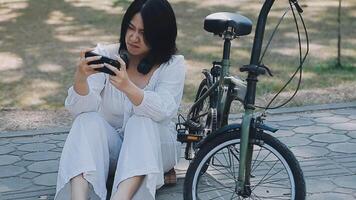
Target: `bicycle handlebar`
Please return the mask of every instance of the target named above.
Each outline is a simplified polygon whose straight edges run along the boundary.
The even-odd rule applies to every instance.
[[[254,65],[258,65],[262,47],[262,43],[268,14],[275,0],[266,0],[263,5],[259,14],[257,23],[256,28],[255,34],[251,56],[250,64]],[[303,11],[301,7],[298,3],[298,0],[289,0],[295,7],[299,13],[302,13]]]
[[[266,0],[263,5],[261,9],[260,13],[258,17],[253,45],[251,56],[250,64],[254,65],[258,65],[259,60],[261,52],[262,46],[263,37],[264,33],[267,16],[275,0]]]

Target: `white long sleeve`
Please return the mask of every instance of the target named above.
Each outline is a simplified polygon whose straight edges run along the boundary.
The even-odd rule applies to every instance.
[[[89,92],[88,94],[83,96],[79,94],[74,90],[73,86],[68,89],[68,95],[66,99],[65,100],[65,108],[75,117],[79,114],[81,113],[94,111],[98,111],[101,100],[101,98],[100,94],[104,87],[105,83],[105,74],[103,73],[97,73],[88,77]],[[100,54],[100,55],[104,55],[106,54],[105,49],[102,48],[100,44],[98,44],[95,49],[94,52]]]
[[[99,106],[101,101],[101,98],[100,93],[104,86],[105,80],[105,75],[102,73],[98,73],[92,75],[88,77],[89,92],[87,95],[83,96],[79,94],[74,90],[73,86],[68,89],[68,95],[65,101],[65,108],[75,117],[79,114],[81,113],[94,111],[98,111]]]
[[[169,64],[162,66],[162,70],[160,71],[158,80],[153,90],[145,90],[143,100],[139,106],[133,106],[133,112],[137,115],[148,117],[158,122],[163,121],[167,119],[171,119],[177,113],[183,93],[185,74],[186,69],[183,56],[174,56],[174,57]]]

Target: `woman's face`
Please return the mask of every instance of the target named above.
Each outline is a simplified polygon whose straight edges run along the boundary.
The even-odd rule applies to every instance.
[[[148,46],[145,42],[143,32],[144,34],[144,27],[141,15],[142,14],[138,13],[133,16],[133,17],[130,22],[126,33],[125,40],[128,52],[132,55],[135,56],[145,56],[149,51],[150,50]]]

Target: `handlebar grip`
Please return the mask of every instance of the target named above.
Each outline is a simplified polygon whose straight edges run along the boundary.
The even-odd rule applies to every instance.
[[[245,65],[241,67],[240,68],[240,72],[246,72],[246,71],[250,73],[253,73],[258,75],[262,75],[266,74],[266,69],[262,67],[260,67],[256,65]]]
[[[292,2],[299,13],[303,13],[303,10],[299,4],[297,0],[291,0],[291,2]]]

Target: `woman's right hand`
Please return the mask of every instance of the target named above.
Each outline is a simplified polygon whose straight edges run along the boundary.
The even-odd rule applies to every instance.
[[[75,77],[78,81],[86,81],[86,80],[90,75],[100,72],[94,69],[104,67],[104,65],[102,64],[94,64],[88,65],[88,63],[92,61],[98,60],[102,57],[101,56],[97,56],[89,57],[85,58],[85,54],[86,52],[94,50],[94,48],[89,48],[91,49],[87,49],[80,52],[80,59],[78,62]]]

